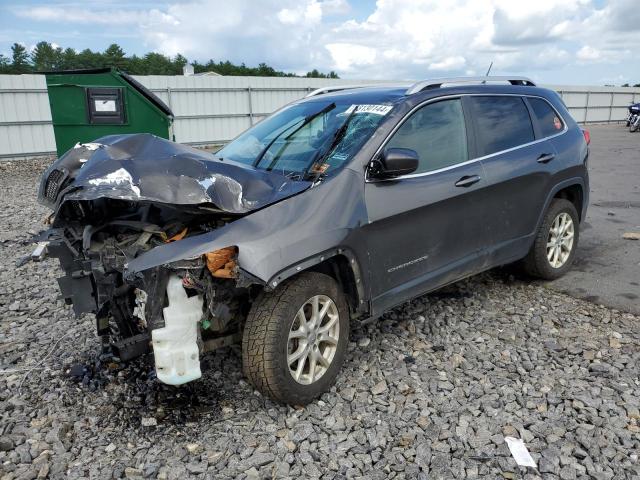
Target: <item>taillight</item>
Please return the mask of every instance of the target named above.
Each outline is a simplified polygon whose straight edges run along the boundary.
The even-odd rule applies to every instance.
[[[590,132],[588,130],[584,129],[582,129],[582,132],[584,136],[585,140],[588,146],[590,144],[590,140],[591,140],[590,136]]]

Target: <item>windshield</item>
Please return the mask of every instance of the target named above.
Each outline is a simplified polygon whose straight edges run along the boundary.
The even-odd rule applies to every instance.
[[[340,167],[350,160],[373,133],[384,117],[392,109],[391,105],[357,105],[327,100],[323,102],[307,102],[287,107],[248,130],[215,154],[222,158],[254,166],[261,169],[277,171],[291,177],[302,177],[306,174],[325,174]]]

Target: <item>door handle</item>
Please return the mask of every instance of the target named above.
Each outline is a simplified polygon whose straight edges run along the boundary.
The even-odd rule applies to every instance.
[[[468,187],[480,181],[481,177],[478,175],[473,175],[469,176],[464,176],[455,183],[456,188],[457,187]]]
[[[545,164],[551,161],[555,158],[555,155],[553,154],[542,154],[537,158],[537,162]]]

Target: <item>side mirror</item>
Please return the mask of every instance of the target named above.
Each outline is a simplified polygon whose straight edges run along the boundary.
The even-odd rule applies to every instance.
[[[369,172],[372,177],[382,179],[392,178],[412,173],[419,167],[419,157],[416,151],[404,148],[387,148],[379,158],[371,162]]]

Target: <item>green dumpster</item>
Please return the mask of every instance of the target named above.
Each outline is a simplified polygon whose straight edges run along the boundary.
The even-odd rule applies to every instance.
[[[163,101],[129,75],[112,68],[50,72],[45,73],[58,157],[79,142],[86,143],[106,135],[133,133],[150,133],[162,138],[174,140],[172,131],[173,113]]]

